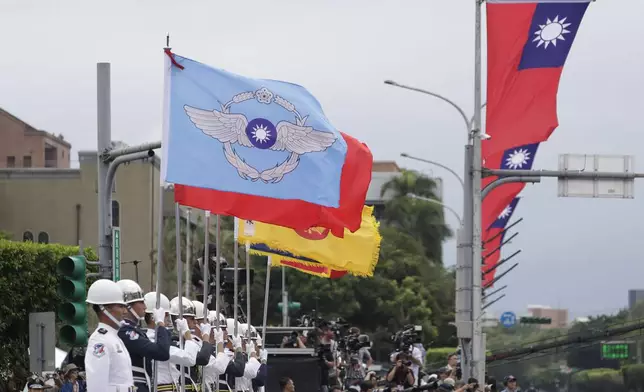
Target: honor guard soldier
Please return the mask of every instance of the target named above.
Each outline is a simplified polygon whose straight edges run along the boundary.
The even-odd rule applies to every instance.
[[[85,358],[85,369],[87,390],[94,392],[134,392],[134,384],[132,374],[132,366],[130,356],[123,342],[118,335],[118,329],[125,310],[125,304],[122,290],[115,282],[105,279],[101,279],[94,282],[90,287],[88,291],[86,302],[91,305],[99,320],[97,328],[89,338]]]
[[[181,297],[182,307],[182,316],[186,321],[192,336],[191,340],[199,345],[200,349],[197,355],[195,363],[196,366],[185,368],[185,379],[186,383],[185,388],[186,391],[192,391],[197,390],[197,386],[200,382],[197,366],[204,366],[208,364],[214,351],[213,346],[209,343],[210,337],[210,332],[211,328],[209,324],[197,325],[195,318],[196,316],[196,310],[194,304],[187,298]],[[179,297],[175,297],[170,302],[170,314],[173,319],[178,321],[179,313]],[[173,344],[179,348],[179,336],[173,336]]]
[[[133,380],[138,392],[150,392],[152,388],[151,378],[152,372],[152,360],[161,361],[168,361],[170,357],[171,334],[165,327],[165,310],[161,308],[152,310],[155,324],[159,326],[156,341],[152,342],[143,329],[139,327],[139,322],[144,319],[146,308],[143,292],[138,284],[131,280],[125,279],[117,282],[122,291],[127,308],[118,335],[124,343],[131,357]]]
[[[200,349],[199,345],[193,341],[187,322],[183,319],[176,319],[176,328],[179,333],[184,336],[185,345],[183,350],[173,345],[170,346],[170,357],[169,361],[161,362],[157,361],[157,392],[179,391],[180,373],[176,366],[177,365],[189,367],[195,366],[196,362],[196,357]],[[155,341],[155,325],[152,314],[156,308],[156,292],[149,292],[144,297],[146,308],[145,322],[148,328],[146,334],[151,341]],[[170,308],[170,301],[165,295],[161,294],[160,308],[164,310],[167,318]]]

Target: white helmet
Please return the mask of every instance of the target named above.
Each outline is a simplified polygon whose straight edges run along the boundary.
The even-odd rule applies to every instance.
[[[182,298],[183,313],[182,311],[183,316],[189,316],[196,317],[195,306],[192,301],[185,297]],[[170,314],[174,316],[179,316],[179,297],[174,297],[170,302]]]
[[[125,305],[123,293],[121,289],[117,283],[107,279],[99,279],[92,284],[89,289],[86,300],[87,303],[95,305],[99,305],[118,304]]]
[[[155,292],[150,292],[144,295],[144,300],[146,307],[146,312],[151,314],[156,307],[156,303],[157,293]],[[168,298],[164,294],[160,294],[160,308],[164,309],[168,313],[170,310],[170,302]]]
[[[210,310],[208,314],[208,321],[211,325],[215,326],[219,325],[223,328],[227,328],[226,317],[221,314],[220,313],[218,318],[217,316],[217,312],[213,310]],[[219,321],[219,323],[217,323],[217,318]]]
[[[204,305],[202,302],[194,300],[192,300],[192,302],[195,307],[195,314],[196,314],[195,318],[199,320],[202,319],[204,319]]]
[[[123,293],[124,299],[127,304],[144,301],[144,296],[143,291],[139,285],[139,284],[132,280],[124,279],[117,282]]]

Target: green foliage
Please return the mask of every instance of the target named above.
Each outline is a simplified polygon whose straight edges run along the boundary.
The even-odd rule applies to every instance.
[[[444,222],[444,210],[437,195],[437,185],[434,180],[413,170],[402,170],[401,175],[384,184],[381,191],[382,196],[388,191],[393,193],[395,197],[386,204],[384,218],[385,223],[407,233],[420,242],[424,249],[424,255],[433,262],[442,263],[442,242],[451,236],[451,232]],[[406,196],[410,194],[438,201],[435,203],[416,199]]]
[[[58,261],[65,256],[77,255],[79,251],[78,247],[55,244],[39,244],[28,242],[14,242],[0,239],[0,297],[4,299],[0,304],[0,370],[0,374],[16,378],[18,385],[23,385],[28,371],[28,326],[29,312],[55,312],[60,299],[57,293],[58,279],[56,268]],[[85,256],[90,260],[97,260],[96,254],[90,249],[85,249]]]
[[[426,367],[429,370],[435,370],[446,365],[448,357],[451,354],[456,353],[457,349],[456,347],[439,347],[437,348],[431,348],[427,350],[425,361]]]
[[[635,364],[631,365],[627,365],[622,368],[622,370],[624,385],[627,390],[644,390],[644,364]]]
[[[599,368],[595,369],[581,371],[573,375],[571,379],[572,390],[576,392],[604,392],[608,391],[613,392],[619,392],[626,391],[623,381],[622,375],[620,371],[612,369]]]
[[[12,233],[8,232],[9,231],[0,230],[0,240],[11,240],[13,237]]]

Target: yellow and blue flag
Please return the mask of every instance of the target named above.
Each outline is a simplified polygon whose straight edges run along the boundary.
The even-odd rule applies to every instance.
[[[360,229],[353,233],[346,230],[343,238],[335,237],[327,228],[311,228],[307,230],[296,230],[254,221],[238,220],[236,224],[238,241],[243,244],[250,243],[251,253],[270,255],[280,255],[288,259],[304,262],[323,264],[337,270],[345,270],[354,275],[363,276],[373,276],[374,268],[378,261],[381,238],[378,229],[378,224],[373,215],[373,207],[364,206],[362,214],[362,223]]]

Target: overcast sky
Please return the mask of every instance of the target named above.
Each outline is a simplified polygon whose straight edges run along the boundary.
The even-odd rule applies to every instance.
[[[405,161],[398,155],[403,152],[438,161],[461,172],[465,131],[458,113],[436,99],[384,85],[385,78],[443,93],[471,113],[473,104],[473,45],[474,7],[469,0],[352,0],[298,1],[294,0],[198,1],[67,1],[4,0],[0,6],[2,47],[0,66],[0,106],[36,127],[64,135],[77,150],[96,148],[96,62],[112,62],[112,139],[137,144],[160,139],[163,54],[166,33],[170,33],[174,52],[246,76],[286,80],[304,85],[320,100],[329,118],[340,129],[368,143],[377,160],[395,160],[402,165],[444,177],[446,203],[460,211],[463,199],[458,181],[440,169]],[[529,303],[569,308],[574,316],[610,312],[626,305],[628,288],[644,288],[644,267],[641,244],[644,215],[644,185],[637,185],[635,200],[558,199],[555,179],[527,187],[514,218],[523,217],[518,238],[506,248],[505,255],[522,248],[519,267],[504,279],[507,297],[493,307],[495,312],[523,311]],[[559,127],[538,153],[535,168],[556,169],[559,153],[631,154],[643,162],[644,130],[640,114],[644,108],[644,63],[643,26],[644,2],[637,0],[600,0],[590,5],[565,67],[559,92]],[[455,242],[445,243],[446,265],[455,263]],[[449,223],[455,228],[456,219],[448,215]]]

